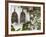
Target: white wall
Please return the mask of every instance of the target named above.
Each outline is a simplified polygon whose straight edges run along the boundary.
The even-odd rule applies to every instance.
[[[5,0],[0,0],[0,37],[5,37]],[[18,36],[18,37],[46,37],[46,32],[45,33],[44,35],[28,35],[28,36]],[[25,1],[33,1],[33,2],[36,1],[36,2],[45,2],[46,3],[46,0],[25,0]],[[45,23],[45,26],[46,26],[46,23]],[[23,1],[23,0],[22,1]],[[46,9],[46,8],[45,8]],[[46,11],[45,12],[46,12]],[[45,14],[46,14],[46,13]],[[46,15],[45,16],[46,16]],[[45,17],[46,18],[46,17]],[[45,21],[46,21],[46,20]],[[46,31],[46,30],[45,31]]]

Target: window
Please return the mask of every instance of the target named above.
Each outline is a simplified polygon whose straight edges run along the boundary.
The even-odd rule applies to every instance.
[[[20,15],[20,23],[24,23],[25,21],[25,13],[23,11],[23,9]]]
[[[15,8],[12,14],[11,22],[14,23],[14,22],[18,23],[18,16],[16,12],[15,13]]]

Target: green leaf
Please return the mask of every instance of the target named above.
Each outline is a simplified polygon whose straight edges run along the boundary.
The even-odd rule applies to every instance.
[[[11,26],[11,31],[15,31],[14,27],[13,26],[12,24]]]

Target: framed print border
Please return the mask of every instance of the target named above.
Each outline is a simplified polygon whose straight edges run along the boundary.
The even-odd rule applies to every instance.
[[[5,1],[5,36],[18,36],[27,35],[36,35],[41,34],[45,34],[45,3],[43,2],[30,2],[18,1]],[[11,34],[9,35],[8,32],[8,3],[19,3],[30,4],[42,4],[43,6],[43,32],[39,33],[32,33],[20,34]]]

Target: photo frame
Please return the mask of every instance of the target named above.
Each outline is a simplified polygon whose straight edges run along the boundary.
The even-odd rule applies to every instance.
[[[5,8],[5,35],[8,36],[16,36],[27,35],[31,35],[44,34],[45,32],[45,3],[41,2],[31,2],[17,1],[6,1]]]

